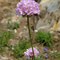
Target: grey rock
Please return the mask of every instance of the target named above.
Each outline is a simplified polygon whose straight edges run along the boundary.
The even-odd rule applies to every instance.
[[[8,20],[6,19],[4,19],[0,22],[5,25],[8,23]]]
[[[49,12],[53,12],[57,10],[59,8],[59,4],[58,4],[60,0],[50,0],[46,2],[41,4],[43,7],[47,7],[47,11]]]

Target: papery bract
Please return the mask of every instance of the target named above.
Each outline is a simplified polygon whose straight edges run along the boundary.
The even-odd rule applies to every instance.
[[[38,5],[38,3],[33,0],[21,0],[17,5],[16,9],[15,7],[16,13],[18,15],[27,15],[25,14],[29,15],[38,14],[40,11]]]
[[[29,50],[28,48],[26,52],[24,52],[24,56],[28,59],[33,56],[33,53],[32,48],[29,48]],[[37,57],[39,53],[39,51],[35,48],[33,48],[35,57]]]

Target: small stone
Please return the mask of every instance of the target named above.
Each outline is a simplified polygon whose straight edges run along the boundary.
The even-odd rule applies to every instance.
[[[4,19],[0,22],[5,25],[8,23],[8,20]]]
[[[50,31],[51,34],[55,33],[53,32],[55,31]]]
[[[10,39],[9,42],[10,46],[14,46],[14,42],[12,41],[15,39]]]
[[[13,50],[14,50],[13,46],[12,49]]]
[[[56,50],[52,51],[49,52],[52,54],[57,52],[57,50]]]
[[[24,26],[24,30],[25,29],[28,27]]]
[[[36,32],[38,32],[38,30],[33,31]]]
[[[56,53],[57,51],[58,50],[53,51]]]
[[[29,36],[25,36],[23,37],[27,39],[28,37]]]
[[[53,39],[55,41],[59,41],[60,38],[58,36],[54,36]]]
[[[60,32],[60,27],[55,30],[58,32]]]
[[[4,58],[2,55],[1,60],[9,60],[9,58],[4,56]]]
[[[17,33],[17,30],[15,28],[14,32]]]
[[[6,50],[8,50],[8,47],[5,47]]]
[[[20,32],[18,36],[21,37],[22,37],[23,33],[24,32]]]
[[[54,51],[50,51],[50,53],[54,53]]]

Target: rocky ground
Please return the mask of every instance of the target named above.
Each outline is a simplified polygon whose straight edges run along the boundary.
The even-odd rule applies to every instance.
[[[32,30],[33,33],[33,29],[35,23],[36,26],[35,25],[36,28],[34,29],[39,30],[49,31],[52,35],[53,40],[57,43],[54,45],[54,49],[58,51],[60,51],[60,0],[46,0],[46,2],[42,1],[40,4],[39,2],[40,12],[39,16],[36,17],[36,16],[31,17],[31,22],[30,22]],[[15,10],[16,4],[17,4],[19,0],[0,0],[0,31],[8,29],[7,27],[8,19],[11,18],[11,22],[18,22],[19,24],[19,28],[15,29],[14,31],[16,34],[14,38],[10,40],[10,42],[14,47],[14,43],[15,44],[19,42],[19,38],[23,38],[21,37],[29,39],[28,36],[28,32],[27,28],[26,17],[22,18],[22,16],[18,17],[17,15],[16,17]],[[10,52],[9,53],[7,52],[3,53],[0,55],[0,60],[15,60],[13,56],[12,56]],[[33,22],[32,24],[33,19],[36,20],[37,23],[36,23]],[[42,50],[42,48],[41,46],[38,47],[41,47],[40,50]],[[55,22],[58,21],[57,23]]]

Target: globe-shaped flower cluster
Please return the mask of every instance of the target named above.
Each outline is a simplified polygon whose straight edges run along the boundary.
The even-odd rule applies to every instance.
[[[18,15],[29,15],[38,14],[40,11],[38,5],[38,3],[33,0],[21,0],[17,5],[16,9],[15,7],[16,13]]]
[[[31,57],[33,57],[33,53],[32,48],[31,48],[27,49],[27,50],[28,51],[24,52],[24,56],[28,59]],[[35,48],[33,48],[34,52],[34,56],[37,57],[39,53],[39,51]]]

